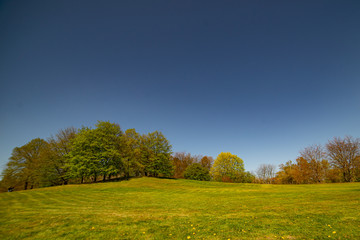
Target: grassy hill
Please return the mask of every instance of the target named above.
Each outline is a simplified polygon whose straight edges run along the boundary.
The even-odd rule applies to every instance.
[[[63,186],[0,194],[0,239],[360,239],[360,183],[342,184],[298,185],[273,185],[239,184],[146,178],[140,178],[121,182]]]

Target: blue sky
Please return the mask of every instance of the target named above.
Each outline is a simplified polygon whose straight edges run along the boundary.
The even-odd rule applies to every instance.
[[[0,1],[0,167],[5,165],[14,147],[21,146],[36,137],[46,138],[63,128],[70,127],[93,126],[98,119],[119,123],[123,130],[134,127],[140,134],[158,130],[162,131],[172,144],[174,152],[182,151],[216,157],[220,152],[230,152],[243,158],[246,169],[254,171],[262,163],[279,164],[297,158],[299,150],[311,144],[323,144],[333,137],[349,135],[360,138],[360,1],[117,1]]]

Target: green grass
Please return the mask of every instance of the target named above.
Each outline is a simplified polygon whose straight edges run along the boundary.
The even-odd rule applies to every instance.
[[[224,239],[360,239],[360,183],[305,185],[274,185],[240,184],[147,178],[139,178],[128,181],[80,185],[63,186],[0,194],[0,239],[189,239]]]

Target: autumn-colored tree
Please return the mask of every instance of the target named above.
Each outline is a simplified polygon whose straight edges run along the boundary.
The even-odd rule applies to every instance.
[[[206,168],[210,171],[212,165],[214,161],[212,157],[208,156],[203,156],[205,157],[202,157],[200,162],[202,166]]]
[[[319,183],[324,182],[326,178],[327,172],[329,169],[329,164],[327,160],[326,159],[326,153],[320,145],[312,145],[308,147],[307,147],[300,152],[300,154],[303,160],[306,160],[308,164],[306,165],[307,169],[300,169],[302,174],[306,174],[307,180],[308,182],[313,183]],[[301,166],[305,168],[305,165]]]
[[[312,183],[311,182],[311,178],[312,172],[310,163],[305,159],[302,157],[298,157],[296,160],[296,164],[293,165],[292,168],[293,179],[295,183],[302,184]]]
[[[327,173],[326,180],[327,182],[334,183],[342,182],[342,173],[340,169],[336,168],[330,168]]]
[[[360,139],[354,139],[348,135],[344,139],[337,137],[329,141],[326,146],[328,153],[329,159],[332,166],[338,168],[341,172],[343,181],[348,182],[355,181],[355,178],[357,166],[356,167],[357,160],[360,155]]]
[[[290,160],[284,164],[280,164],[279,168],[281,169],[276,173],[275,182],[277,183],[288,184],[292,184],[296,183],[295,180],[296,165]]]
[[[210,173],[214,180],[218,181],[235,182],[243,182],[245,173],[243,160],[237,156],[232,154],[228,152],[221,152],[217,157],[210,171]]]
[[[189,166],[194,163],[198,163],[200,158],[200,156],[194,155],[196,156],[192,156],[190,153],[180,152],[176,152],[178,153],[174,153],[172,157],[172,162],[174,166],[174,178],[184,178],[184,173],[188,166]]]
[[[359,156],[355,159],[354,164],[354,181],[359,182],[360,182],[360,156]]]

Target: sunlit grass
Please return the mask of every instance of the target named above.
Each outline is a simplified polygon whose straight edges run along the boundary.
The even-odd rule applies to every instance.
[[[360,239],[360,183],[342,184],[298,185],[273,185],[239,184],[146,178],[140,178],[121,182],[63,186],[0,194],[0,239]]]

